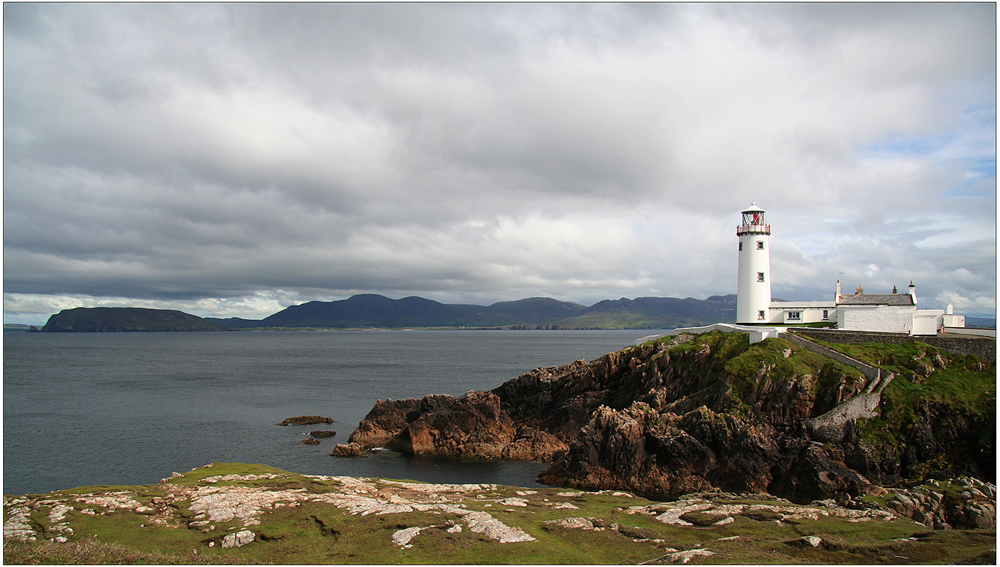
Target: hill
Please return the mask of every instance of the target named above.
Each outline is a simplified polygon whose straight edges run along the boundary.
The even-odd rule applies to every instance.
[[[41,331],[46,332],[182,332],[205,331],[225,331],[229,329],[221,324],[179,311],[124,307],[120,308],[100,307],[96,308],[78,308],[66,310],[51,316]]]
[[[440,327],[493,328],[610,329],[641,328],[651,329],[706,324],[735,318],[735,295],[713,296],[704,300],[648,297],[631,300],[623,298],[616,301],[603,301],[589,307],[576,303],[538,297],[497,303],[487,306],[463,304],[448,304],[413,296],[397,300],[374,294],[362,294],[343,300],[328,302],[314,301],[289,307],[260,321],[240,319],[207,319],[234,328],[417,328]]]

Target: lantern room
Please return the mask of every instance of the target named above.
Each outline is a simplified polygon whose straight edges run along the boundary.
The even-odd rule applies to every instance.
[[[766,223],[765,216],[765,210],[761,208],[753,202],[750,207],[742,212],[742,224],[737,227],[737,235],[742,236],[748,234],[759,234],[770,235],[770,226]]]

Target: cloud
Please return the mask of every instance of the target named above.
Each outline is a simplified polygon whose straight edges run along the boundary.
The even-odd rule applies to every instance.
[[[995,311],[995,6],[988,4],[549,4],[14,4],[4,4],[4,317],[85,301],[184,306],[204,315],[265,316],[290,302],[340,298],[360,291],[484,303],[537,295],[583,302],[646,295],[702,297],[735,292],[734,224],[751,199],[766,208],[773,227],[775,295],[791,299],[825,298],[839,274],[870,287],[917,280],[927,302],[953,296],[978,314]]]

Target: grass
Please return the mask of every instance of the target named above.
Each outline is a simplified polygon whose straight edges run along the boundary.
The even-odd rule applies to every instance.
[[[783,339],[770,338],[751,345],[745,333],[728,333],[715,331],[695,336],[687,342],[670,347],[660,356],[675,356],[671,363],[680,369],[693,370],[697,357],[688,356],[707,349],[712,352],[710,373],[716,377],[706,385],[705,394],[711,394],[725,388],[732,411],[745,416],[749,413],[760,388],[767,385],[759,379],[766,373],[769,382],[780,386],[794,379],[810,387],[810,393],[820,398],[831,388],[839,387],[843,383],[851,384],[864,380],[864,375],[858,370],[806,349]],[[669,343],[675,337],[664,337],[651,342]],[[801,381],[807,376],[812,378]]]
[[[3,561],[9,564],[248,564],[610,564],[667,561],[674,550],[709,549],[716,555],[694,557],[693,563],[842,563],[955,562],[973,559],[990,560],[996,532],[988,531],[927,533],[925,528],[907,520],[856,522],[827,516],[817,520],[784,520],[773,512],[745,512],[726,525],[708,525],[710,519],[722,517],[711,513],[691,513],[704,527],[667,525],[648,514],[629,514],[630,507],[655,505],[652,501],[609,492],[571,492],[556,488],[539,488],[525,494],[523,489],[501,486],[460,497],[467,510],[489,512],[495,519],[529,533],[536,541],[502,544],[468,529],[461,515],[444,511],[354,515],[331,504],[316,501],[262,511],[259,525],[248,526],[257,536],[252,544],[236,549],[222,549],[219,543],[224,535],[244,528],[240,521],[218,523],[206,533],[180,523],[172,527],[152,527],[149,516],[128,509],[97,516],[74,511],[66,515],[74,532],[67,543],[55,543],[46,516],[52,500],[68,499],[77,494],[127,490],[142,502],[164,492],[164,485],[129,487],[92,487],[40,496],[32,501],[40,503],[32,518],[42,537],[35,543],[6,542]],[[219,474],[281,474],[281,478],[237,482],[281,491],[295,485],[321,485],[317,492],[339,491],[339,481],[323,481],[265,466],[216,463],[210,468],[198,468],[167,483],[184,487]],[[546,522],[567,517],[588,517],[600,530],[567,529]],[[424,528],[407,549],[391,543],[395,531],[410,527]],[[805,535],[819,535],[826,543],[819,548],[804,547],[798,540]],[[517,496],[527,501],[527,506],[507,506],[498,500]],[[751,498],[725,501],[729,504],[774,504]],[[371,481],[372,491],[398,487],[386,481]],[[555,508],[556,503],[570,503],[578,509]],[[453,534],[446,529],[454,524],[464,528]]]
[[[866,343],[849,345],[823,342],[825,345],[848,355],[882,367],[896,374],[896,378],[886,389],[884,393],[894,414],[894,420],[904,423],[913,423],[918,419],[913,410],[921,404],[939,403],[958,410],[985,417],[995,415],[996,366],[981,357],[973,355],[955,355],[921,342],[900,344]]]
[[[57,543],[49,540],[28,544],[16,540],[4,542],[3,559],[6,564],[38,564],[42,565],[61,564],[149,564],[153,565],[172,564],[245,564],[249,562],[243,558],[232,555],[201,555],[196,553],[178,554],[138,551],[127,546],[113,543],[106,543],[94,538],[87,538],[65,543]]]

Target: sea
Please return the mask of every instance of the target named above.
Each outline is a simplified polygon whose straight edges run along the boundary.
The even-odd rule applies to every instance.
[[[431,394],[461,395],[471,390],[489,390],[534,368],[590,360],[625,347],[656,330],[605,331],[397,330],[391,331],[277,331],[190,333],[3,333],[3,494],[34,494],[84,486],[153,484],[170,475],[214,462],[261,463],[297,473],[405,479],[438,483],[494,483],[531,488],[545,465],[534,462],[478,462],[380,452],[364,457],[330,457],[334,444],[343,443],[379,399],[419,398]],[[302,415],[330,416],[335,423],[304,426],[279,426],[283,419]],[[337,434],[314,445],[302,444],[312,430],[336,430]]]

